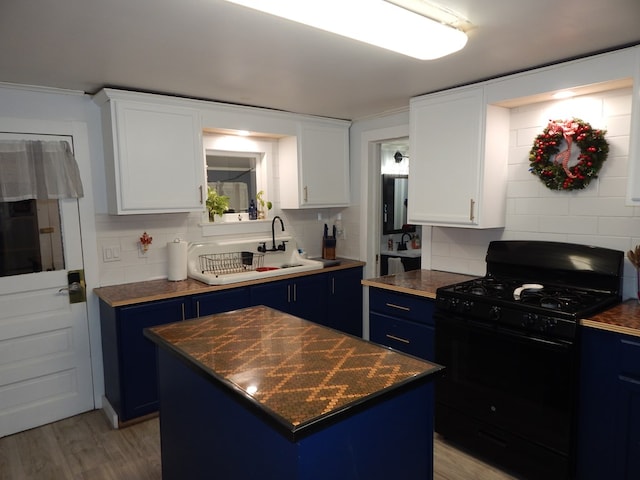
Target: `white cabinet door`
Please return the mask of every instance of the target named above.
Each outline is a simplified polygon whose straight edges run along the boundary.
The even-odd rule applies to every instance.
[[[197,109],[173,105],[126,99],[112,98],[103,105],[103,128],[105,132],[105,142],[109,212],[113,214],[130,214],[204,211],[204,158],[199,113]]]
[[[297,137],[288,137],[281,140],[279,153],[281,186],[281,208],[288,209],[349,206],[350,200],[350,192],[348,126],[348,122],[317,122],[305,121],[300,124]]]
[[[496,106],[485,107],[482,87],[473,87],[415,98],[410,102],[410,149],[408,223],[479,228],[503,227],[505,220],[507,159],[509,135],[508,110]]]

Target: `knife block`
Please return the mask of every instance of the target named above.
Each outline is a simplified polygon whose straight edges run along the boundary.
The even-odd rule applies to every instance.
[[[323,237],[322,246],[322,258],[324,259],[335,260],[336,256],[336,241],[335,237]]]

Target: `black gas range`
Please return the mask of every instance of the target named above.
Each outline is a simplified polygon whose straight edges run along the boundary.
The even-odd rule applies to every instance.
[[[578,322],[621,301],[624,252],[596,247],[566,243],[533,241],[496,241],[489,244],[486,257],[487,272],[484,277],[440,288],[436,293],[435,330],[436,362],[447,367],[445,375],[436,385],[436,432],[525,479],[573,479],[575,455],[575,435],[579,350]]]

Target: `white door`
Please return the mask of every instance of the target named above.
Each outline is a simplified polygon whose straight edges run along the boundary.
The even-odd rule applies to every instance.
[[[42,262],[44,272],[5,275],[0,277],[0,437],[62,419],[94,408],[94,402],[86,302],[71,304],[68,289],[68,271],[83,270],[83,258],[78,199],[65,199],[52,202],[59,205],[60,225],[38,225],[41,248],[48,263]],[[73,138],[0,133],[0,140],[21,138],[31,140],[67,140],[73,149]],[[13,207],[11,215],[27,215],[23,207]],[[63,256],[46,251],[56,251],[56,237],[63,242],[59,249]],[[61,235],[55,235],[55,229],[61,230]],[[4,255],[5,259],[12,257],[10,253]]]

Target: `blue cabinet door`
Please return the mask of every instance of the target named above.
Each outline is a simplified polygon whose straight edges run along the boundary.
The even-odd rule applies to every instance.
[[[355,336],[362,337],[363,332],[362,319],[363,310],[362,307],[362,268],[354,268],[352,269],[340,270],[326,274],[327,308],[327,326]]]
[[[581,333],[581,360],[579,410],[577,478],[581,480],[599,480],[605,478],[629,480],[640,478],[640,338],[620,334],[591,328],[582,328]]]
[[[370,300],[370,340],[375,342],[430,361],[435,361],[435,352],[434,341],[435,335],[433,315],[435,306],[433,299],[375,288],[369,288]]]
[[[251,305],[263,305],[321,324],[326,323],[326,297],[325,280],[323,274],[317,274],[279,281],[275,281],[250,287]]]
[[[221,291],[202,294],[193,296],[191,300],[191,311],[194,318],[240,309],[250,306],[250,300],[249,289],[245,287],[243,288],[235,288]]]
[[[188,305],[184,298],[179,298],[118,308],[119,367],[121,383],[120,388],[121,403],[120,420],[124,421],[157,411],[158,406],[155,345],[142,335],[145,328],[179,321],[188,316]]]

